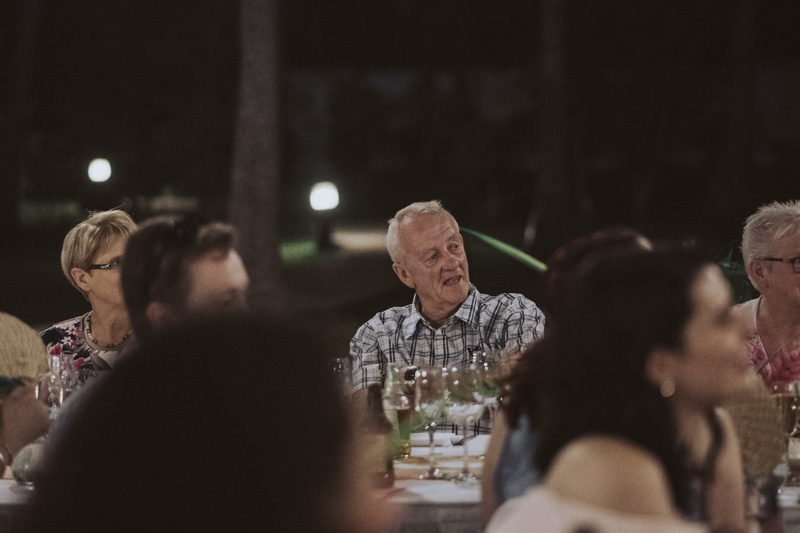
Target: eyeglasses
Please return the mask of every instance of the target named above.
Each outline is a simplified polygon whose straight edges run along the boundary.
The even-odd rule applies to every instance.
[[[89,270],[117,270],[121,269],[122,257],[120,256],[115,257],[109,262],[105,264],[93,264],[89,266]]]
[[[765,261],[782,262],[791,264],[794,272],[800,274],[800,256],[796,257],[787,259],[779,258],[765,257],[761,259]]]

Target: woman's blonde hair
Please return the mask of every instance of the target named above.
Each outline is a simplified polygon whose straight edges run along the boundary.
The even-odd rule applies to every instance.
[[[114,241],[121,237],[127,237],[136,230],[136,225],[128,213],[118,209],[113,210],[94,212],[89,215],[87,219],[73,227],[66,236],[62,247],[61,258],[62,271],[71,284],[88,300],[87,295],[79,286],[71,274],[72,269],[77,268],[87,271],[98,253],[107,247]]]

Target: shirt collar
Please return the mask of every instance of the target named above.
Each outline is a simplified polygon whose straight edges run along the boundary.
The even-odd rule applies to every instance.
[[[476,287],[470,283],[470,289],[467,297],[454,314],[446,321],[444,325],[448,324],[455,318],[456,318],[466,323],[478,330],[479,322],[479,315],[477,307],[475,303],[478,299],[480,294]],[[403,335],[406,340],[413,337],[420,322],[432,328],[429,322],[423,317],[419,311],[419,299],[416,292],[412,301],[411,312],[408,319],[403,326]]]

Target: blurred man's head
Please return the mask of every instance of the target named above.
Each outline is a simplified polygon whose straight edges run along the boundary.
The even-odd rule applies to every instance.
[[[40,476],[36,481],[36,498],[21,514],[19,531],[55,531],[63,524],[78,525],[82,531],[257,531],[358,533],[387,530],[398,510],[371,488],[366,453],[361,453],[357,429],[351,423],[333,375],[320,362],[337,356],[336,345],[321,328],[307,324],[264,321],[253,316],[233,314],[194,322],[188,321],[141,346],[106,376],[74,399],[73,407],[59,414],[59,423],[50,435]],[[220,375],[220,354],[234,354],[244,370],[234,377]],[[318,357],[296,357],[300,338]],[[86,521],[85,494],[93,494],[92,520]],[[269,345],[270,357],[261,356],[265,343]]]
[[[159,217],[144,222],[128,241],[125,251],[122,273],[122,285],[125,302],[138,337],[143,341],[156,332],[191,318],[246,309],[246,293],[249,283],[249,278],[241,258],[234,248],[235,235],[232,226],[220,223],[199,224],[195,219]]]

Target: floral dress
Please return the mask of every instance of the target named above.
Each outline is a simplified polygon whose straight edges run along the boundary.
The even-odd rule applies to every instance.
[[[110,361],[115,359],[120,353],[116,351],[106,351],[94,350],[87,344],[83,330],[85,314],[56,324],[40,332],[39,334],[46,346],[49,355],[55,355],[68,354],[72,356],[79,376],[79,382],[83,383],[99,372],[110,368]]]
[[[768,386],[800,380],[800,339],[795,339],[781,349],[768,362],[768,359],[759,337],[755,336],[750,342],[751,358],[756,364],[756,369],[760,369],[760,372],[765,382]]]
[[[766,385],[771,389],[774,385],[783,384],[800,379],[800,338],[795,339],[774,354],[768,356],[764,348],[757,329],[756,316],[758,305],[758,298],[736,306],[746,318],[749,325],[749,336],[746,344],[749,358],[753,367],[762,377]]]

